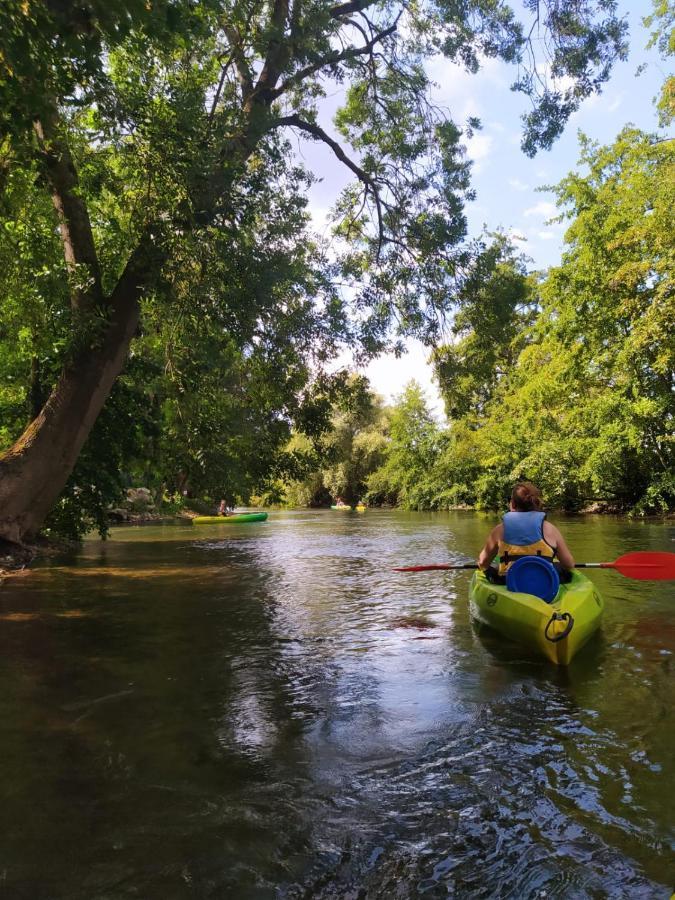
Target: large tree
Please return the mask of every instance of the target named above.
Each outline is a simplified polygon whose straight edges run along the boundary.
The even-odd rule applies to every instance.
[[[431,106],[423,58],[438,52],[476,71],[482,56],[498,56],[519,65],[516,87],[532,97],[533,109],[525,118],[524,148],[529,154],[554,140],[571,112],[607,78],[612,61],[624,52],[624,29],[610,0],[526,0],[523,21],[501,0],[431,0],[421,3],[363,0],[246,0],[81,0],[76,5],[52,0],[5,0],[0,11],[0,177],[11,193],[23,178],[29,191],[51,199],[51,219],[44,210],[37,236],[46,246],[35,278],[52,276],[57,282],[47,304],[34,284],[30,314],[43,319],[41,341],[53,330],[60,347],[50,360],[59,366],[43,407],[0,460],[0,537],[18,542],[37,531],[65,483],[129,353],[144,308],[172,303],[187,281],[202,286],[209,276],[202,249],[236,252],[240,217],[270,155],[288,157],[281,130],[325,143],[356,178],[337,208],[346,249],[342,279],[350,284],[355,327],[368,353],[381,348],[393,317],[402,333],[432,334],[467,260],[462,200],[469,187],[460,127]],[[332,133],[320,124],[317,111],[328,84],[342,84],[346,99]],[[261,319],[259,296],[245,298],[238,312],[246,323]],[[55,266],[51,241],[56,223],[64,262]]]

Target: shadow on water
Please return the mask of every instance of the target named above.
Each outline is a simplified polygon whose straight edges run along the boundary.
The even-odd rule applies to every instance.
[[[3,732],[2,884],[12,897],[185,896],[206,891],[209,886],[246,892],[260,882],[259,858],[266,857],[264,881],[270,885],[289,876],[287,854],[274,847],[292,841],[302,847],[305,825],[293,807],[308,774],[301,738],[304,725],[287,682],[284,638],[270,633],[267,576],[257,568],[249,578],[242,571],[245,554],[230,554],[230,565],[205,565],[199,549],[180,542],[146,546],[140,541],[123,550],[104,544],[99,554],[86,556],[80,565],[51,566],[37,571],[35,579],[2,593],[0,604],[2,622]]]
[[[4,761],[0,774],[0,886],[13,898],[425,897],[661,897],[674,877],[671,804],[663,792],[672,781],[672,612],[666,592],[599,581],[608,603],[604,631],[565,671],[532,658],[469,622],[466,573],[402,578],[390,568],[407,560],[462,559],[473,554],[490,522],[471,514],[369,514],[363,517],[319,513],[277,514],[261,529],[151,528],[115,533],[110,543],[91,541],[75,556],[46,563],[30,577],[8,583],[0,594],[0,735]],[[598,555],[636,540],[630,527],[608,522],[604,530],[576,522],[570,532]],[[640,530],[657,547],[663,532]]]

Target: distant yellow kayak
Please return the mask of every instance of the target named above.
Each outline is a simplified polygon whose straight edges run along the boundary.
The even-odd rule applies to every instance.
[[[358,505],[355,507],[356,511],[362,512],[366,511],[367,507],[364,505]]]
[[[479,621],[490,626],[503,635],[560,665],[568,665],[576,654],[599,628],[604,607],[603,599],[593,583],[581,573],[574,571],[570,583],[561,584],[553,602],[548,603],[530,594],[509,591],[505,586],[492,584],[479,569],[473,576],[470,588],[471,615]]]

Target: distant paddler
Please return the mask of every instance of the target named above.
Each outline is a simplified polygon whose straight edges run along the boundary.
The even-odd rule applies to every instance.
[[[337,496],[335,504],[331,505],[331,510],[338,510],[349,511],[353,508],[349,504],[345,503],[345,502],[341,496]]]

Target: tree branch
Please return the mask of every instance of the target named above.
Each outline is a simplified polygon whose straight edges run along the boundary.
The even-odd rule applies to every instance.
[[[253,91],[253,78],[247,61],[242,49],[242,42],[241,37],[237,29],[232,26],[225,24],[223,28],[231,47],[231,55],[236,67],[238,76],[242,89],[244,101],[246,101]]]
[[[366,185],[370,188],[374,187],[374,181],[367,173],[347,156],[339,143],[330,137],[319,125],[301,119],[297,114],[276,118],[272,123],[274,127],[292,126],[311,134],[316,140],[320,140],[328,145],[339,159]]]
[[[79,192],[79,182],[74,162],[67,142],[58,135],[58,114],[54,108],[50,117],[44,117],[34,122],[34,130],[37,137],[42,161],[51,190],[52,200],[58,216],[64,255],[68,271],[73,277],[73,286],[71,292],[71,306],[78,310],[90,309],[103,301],[100,270],[91,224],[87,208]],[[78,267],[85,267],[89,277],[83,278],[83,271],[78,271]]]
[[[208,119],[209,125],[212,123],[222,91],[228,70],[233,61],[232,56],[230,56],[222,67],[221,74]]]
[[[367,192],[372,195],[376,207],[378,223],[378,249],[377,254],[378,260],[385,237],[382,210],[382,204],[377,183],[368,173],[347,156],[340,144],[329,136],[320,126],[302,119],[296,114],[275,119],[272,127],[279,127],[286,126],[295,127],[308,133],[315,139],[323,142],[331,148],[338,159],[352,171],[365,186]]]
[[[143,231],[135,248],[130,255],[124,269],[117,282],[109,298],[109,304],[117,316],[122,318],[130,305],[135,306],[143,292],[153,281],[165,261],[166,253],[154,237],[152,231],[152,226],[148,225]]]
[[[394,33],[397,27],[398,20],[392,26],[377,34],[363,46],[355,48],[351,47],[345,50],[337,52],[296,72],[270,93],[273,100],[293,86],[326,66],[333,65],[342,61],[371,53],[375,45]]]
[[[375,5],[376,0],[351,0],[351,2],[342,3],[330,9],[330,14],[332,18],[339,18],[343,16],[352,14],[354,12],[358,12]]]
[[[289,8],[289,0],[275,0],[270,25],[270,38],[266,57],[255,89],[256,93],[264,92],[276,84],[288,53],[288,48],[284,39],[284,34]]]
[[[302,15],[302,4],[303,0],[293,0],[290,22],[291,28],[290,32],[291,44],[291,51],[293,54],[297,54],[297,43],[301,25]]]

